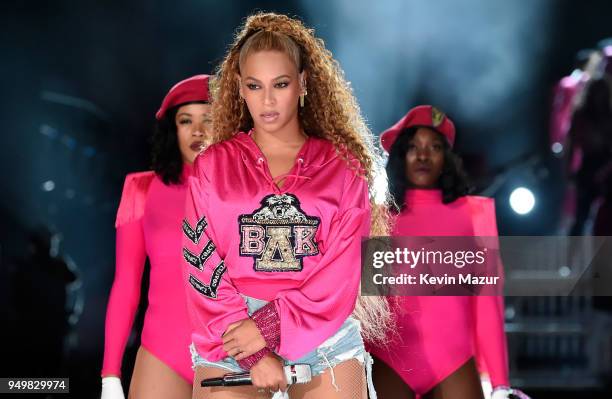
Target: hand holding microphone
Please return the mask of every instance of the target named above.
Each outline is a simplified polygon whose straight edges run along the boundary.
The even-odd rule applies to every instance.
[[[258,374],[270,371],[267,369],[261,368],[253,372],[254,369],[262,363],[266,358],[276,362],[279,367],[281,361],[271,356],[266,356],[251,369],[251,373],[247,372],[226,374],[222,377],[216,378],[205,379],[201,381],[201,387],[226,386],[230,386],[253,385],[262,388],[267,388],[275,391],[287,389],[287,385],[291,385],[297,383],[306,383],[311,381],[312,376],[310,366],[306,364],[302,364],[280,367],[282,380],[282,384],[277,380],[278,376],[273,376],[268,380],[263,376]]]
[[[272,353],[266,355],[251,368],[250,373],[253,385],[259,388],[266,388],[275,391],[281,390],[284,391],[287,389],[287,384],[289,381],[285,376],[282,361]]]

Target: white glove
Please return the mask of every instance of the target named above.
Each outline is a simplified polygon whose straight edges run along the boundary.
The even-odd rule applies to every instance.
[[[517,389],[513,389],[509,387],[502,386],[498,386],[492,391],[491,399],[509,399],[513,398],[526,399],[530,399],[530,397],[521,391]]]
[[[120,378],[116,377],[103,377],[102,380],[102,386],[101,399],[125,399],[123,390]]]

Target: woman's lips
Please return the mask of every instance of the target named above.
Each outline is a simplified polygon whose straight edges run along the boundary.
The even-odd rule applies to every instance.
[[[199,141],[191,144],[190,147],[192,150],[197,152],[201,151],[202,147],[204,143],[205,142]]]
[[[276,121],[277,118],[278,120],[279,114],[278,112],[266,112],[261,114],[260,115],[264,122],[269,123]]]
[[[431,169],[432,168],[428,167],[420,166],[422,167],[417,167],[413,170],[417,173],[431,173]]]

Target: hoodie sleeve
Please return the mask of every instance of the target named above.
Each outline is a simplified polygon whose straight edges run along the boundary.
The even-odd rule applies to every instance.
[[[231,323],[248,318],[247,308],[243,299],[235,288],[226,272],[227,267],[216,249],[214,227],[209,224],[207,218],[214,209],[209,209],[209,196],[208,189],[211,183],[206,173],[207,165],[212,165],[210,148],[197,158],[194,167],[194,175],[190,177],[186,196],[185,215],[182,225],[183,237],[182,241],[183,269],[186,288],[188,310],[193,330],[192,339],[199,355],[210,361],[218,361],[228,356],[222,346],[222,336]]]
[[[354,309],[358,293],[361,273],[361,237],[369,235],[370,225],[370,207],[367,181],[352,170],[347,170],[339,210],[331,222],[327,237],[321,237],[321,247],[322,257],[299,287],[280,291],[274,300],[252,315],[270,348],[282,356],[291,360],[297,359],[318,346],[335,333]]]
[[[143,234],[142,221],[149,186],[154,176],[154,172],[132,173],[126,177],[116,221],[116,252],[115,275],[108,302],[105,325],[105,335],[104,354],[102,376],[115,375],[120,376],[122,359],[125,348],[133,323],[138,306],[140,297],[141,282],[146,256],[145,246]]]
[[[489,376],[493,387],[509,385],[508,357],[506,337],[504,327],[504,302],[502,296],[479,295],[474,297],[475,344],[478,362],[481,370],[486,371]],[[473,197],[472,208],[475,236],[494,237],[498,236],[496,221],[494,200],[487,198]],[[495,265],[501,268],[501,259],[497,258]],[[503,270],[498,271],[503,276]]]

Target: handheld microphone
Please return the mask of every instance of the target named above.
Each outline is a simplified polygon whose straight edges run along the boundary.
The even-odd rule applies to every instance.
[[[241,372],[237,373],[230,373],[226,374],[222,377],[205,379],[201,381],[201,387],[232,386],[237,386],[252,385],[252,381],[249,372]],[[306,364],[298,364],[294,365],[288,365],[283,367],[286,380],[288,385],[291,385],[297,383],[306,383],[311,381],[312,375],[310,365]]]

